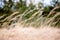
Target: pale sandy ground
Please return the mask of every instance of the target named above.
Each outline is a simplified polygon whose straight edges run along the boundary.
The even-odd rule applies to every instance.
[[[31,27],[27,28],[22,28],[16,27],[18,28],[10,29],[11,30],[4,29],[0,29],[0,40],[60,40],[60,29],[56,28],[48,27],[41,28],[37,29],[39,28],[36,29]]]

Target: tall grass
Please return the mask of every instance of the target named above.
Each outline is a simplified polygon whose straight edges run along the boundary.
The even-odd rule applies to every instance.
[[[35,11],[36,8],[35,8],[32,10],[31,11],[29,7],[26,11],[25,9],[25,12],[24,12],[19,15],[19,12],[18,11],[13,13],[13,14],[7,17],[3,20],[0,20],[4,23],[1,25],[2,27],[0,30],[0,40],[60,40],[60,28],[53,28],[57,26],[58,27],[56,24],[59,22],[59,17],[57,20],[56,22],[56,16],[57,18],[60,14],[60,12],[57,12],[55,15],[51,16],[52,15],[52,11],[51,14],[49,12],[48,16],[45,16],[45,17],[41,14],[44,12],[41,10],[36,11],[35,13],[31,14],[34,10]],[[0,17],[1,18],[2,18],[6,15],[4,15]],[[53,13],[54,11],[52,9]],[[8,29],[4,29],[7,28],[8,28]],[[29,15],[29,16],[28,17],[28,15]],[[13,29],[13,27],[14,27],[14,28]],[[23,29],[23,27],[24,27],[24,28]],[[35,29],[35,27],[36,27],[36,28]],[[10,28],[11,29],[9,29],[9,28]]]
[[[1,25],[2,27],[7,27],[8,29],[9,27],[15,27],[18,23],[19,25],[23,25],[23,27],[29,27],[29,26],[31,27],[32,26],[32,27],[52,26],[52,27],[56,27],[57,26],[58,27],[58,23],[60,24],[59,21],[60,19],[58,17],[60,15],[60,12],[57,12],[53,15],[53,12],[55,12],[56,9],[59,9],[60,7],[55,7],[53,10],[51,10],[51,12],[48,15],[44,17],[44,16],[42,15],[43,11],[41,9],[36,11],[36,12],[34,12],[36,10],[36,8],[33,9],[32,11],[29,7],[27,10],[25,10],[25,12],[23,12],[23,13],[19,14],[19,11],[12,13],[11,15],[5,18],[4,20],[0,21],[3,22],[2,25]],[[0,19],[4,17],[4,15],[2,17],[0,17]],[[53,15],[52,17],[51,15]],[[56,18],[58,18],[57,20]],[[33,12],[34,12],[34,13]],[[56,20],[56,21],[55,21]]]

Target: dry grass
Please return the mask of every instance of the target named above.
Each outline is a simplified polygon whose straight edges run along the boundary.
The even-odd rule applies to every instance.
[[[0,40],[60,40],[60,28],[54,28],[55,27],[54,25],[58,22],[60,21],[58,20],[54,22],[55,18],[60,15],[60,12],[56,13],[54,16],[49,18],[50,15],[52,14],[52,11],[54,11],[53,9],[47,17],[43,17],[43,15],[42,15],[42,11],[40,10],[31,15],[31,17],[27,18],[26,20],[24,16],[25,16],[31,12],[33,12],[35,9],[28,11],[29,9],[27,9],[25,12],[19,15],[15,16],[14,15],[18,14],[19,12],[15,12],[11,15],[3,20],[1,21],[4,22],[3,25],[1,25],[3,27],[0,29]],[[10,28],[10,29],[7,29],[7,28]],[[14,27],[14,28],[11,28]],[[37,14],[38,14],[38,15]],[[37,16],[36,15],[37,15]],[[4,16],[3,16],[4,17]],[[2,17],[1,17],[2,18]],[[54,26],[54,27],[53,27]],[[36,28],[35,28],[36,27]]]
[[[45,26],[48,25],[48,26],[50,25],[50,26],[54,26],[55,28],[56,26],[59,27],[58,25],[60,24],[59,21],[60,21],[60,18],[57,17],[60,16],[60,12],[56,12],[55,14],[53,12],[55,12],[55,10],[60,8],[60,6],[56,7],[53,10],[51,10],[51,12],[46,17],[43,17],[43,15],[42,15],[43,11],[41,9],[32,14],[31,14],[31,12],[34,12],[34,10],[36,10],[36,8],[34,8],[34,9],[30,10],[30,7],[29,8],[25,10],[25,12],[24,12],[19,15],[19,11],[12,13],[10,16],[6,17],[4,20],[1,20],[1,22],[0,25],[1,27],[5,27],[6,26],[6,28],[10,26],[10,27],[16,26],[17,24],[21,24],[25,26],[28,26],[29,27],[29,26],[33,26],[33,27],[41,27],[42,25],[45,25]],[[31,15],[29,18],[25,17]],[[52,14],[54,14],[52,17],[50,17]],[[4,15],[0,19],[4,17]],[[30,14],[28,15],[28,14]],[[36,24],[37,23],[37,24]],[[12,26],[11,26],[12,25]]]

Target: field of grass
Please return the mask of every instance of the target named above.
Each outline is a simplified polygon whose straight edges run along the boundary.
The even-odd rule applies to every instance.
[[[60,23],[59,23],[59,15],[60,15],[60,12],[56,12],[54,15],[51,13],[54,12],[55,8],[48,15],[44,17],[42,14],[43,11],[39,10],[38,11],[32,14],[30,13],[33,12],[35,9],[31,10],[28,9],[26,11],[19,15],[19,12],[18,11],[17,12],[15,12],[9,16],[4,19],[4,20],[1,20],[1,22],[3,22],[3,24],[1,25],[2,28],[0,28],[0,40],[60,40],[60,28],[59,27],[60,27],[60,25],[59,25]],[[0,18],[3,18],[5,15],[1,16]],[[52,17],[51,15],[53,15]],[[29,10],[29,11],[28,11]],[[57,18],[58,18],[58,19]],[[56,20],[57,19],[57,20]]]

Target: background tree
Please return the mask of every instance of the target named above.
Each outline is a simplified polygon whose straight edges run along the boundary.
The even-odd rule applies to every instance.
[[[51,3],[54,7],[59,6],[60,6],[60,0],[52,0]]]

